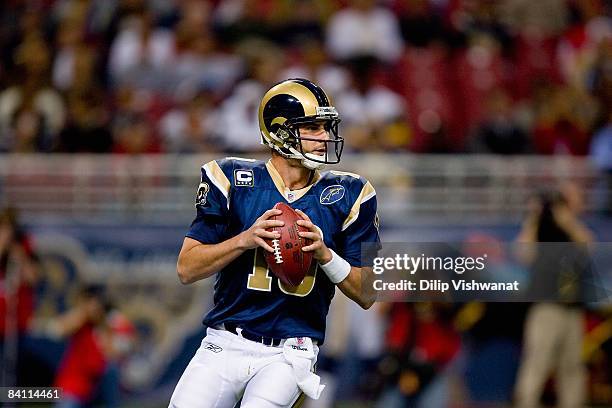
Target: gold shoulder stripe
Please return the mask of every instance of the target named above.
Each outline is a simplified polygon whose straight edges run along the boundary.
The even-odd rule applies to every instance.
[[[230,157],[226,157],[226,159],[233,160],[243,161],[250,162],[254,162],[258,161],[256,159],[246,158],[239,157],[233,156],[228,156]]]
[[[361,205],[376,195],[376,193],[373,187],[369,181],[363,186],[363,187],[359,195],[355,201],[346,219],[343,224],[342,229],[343,231],[347,229],[352,223],[356,221],[359,215]]]
[[[226,198],[228,209],[229,207],[229,195],[230,185],[231,185],[229,180],[220,167],[217,162],[213,160],[205,165],[203,167],[207,175],[211,181],[221,192]]]
[[[349,172],[333,170],[331,170],[330,173],[341,176],[349,176],[355,178],[360,179],[360,177],[358,174]]]
[[[279,192],[280,192],[284,197],[286,188],[281,176],[273,165],[269,159],[265,164],[265,165],[272,180]]]

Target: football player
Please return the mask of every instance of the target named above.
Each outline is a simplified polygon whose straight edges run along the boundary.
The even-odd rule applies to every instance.
[[[214,276],[214,308],[203,318],[208,333],[179,381],[171,398],[170,407],[232,407],[241,401],[241,407],[288,407],[303,399],[303,394],[316,399],[324,388],[314,370],[318,349],[324,342],[326,315],[336,287],[366,310],[374,303],[376,295],[369,281],[371,274],[361,255],[361,244],[368,242],[379,247],[375,191],[370,182],[356,174],[336,171],[321,172],[322,165],[339,163],[344,141],[338,134],[339,115],[322,89],[306,79],[290,79],[275,85],[264,95],[259,108],[259,123],[262,141],[271,151],[271,157],[267,162],[236,158],[211,161],[203,166],[196,198],[197,215],[185,237],[178,259],[177,270],[181,282],[186,284]],[[298,234],[313,241],[302,250],[313,252],[314,263],[301,284],[295,287],[285,285],[268,270],[263,251],[273,251],[264,239],[280,238],[280,233],[267,231],[270,227],[282,226],[282,221],[270,219],[282,212],[271,208],[278,202],[286,202],[304,218],[297,222],[308,230]]]

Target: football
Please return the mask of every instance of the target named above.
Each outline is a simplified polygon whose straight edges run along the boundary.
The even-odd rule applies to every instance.
[[[311,252],[303,252],[302,248],[310,244],[311,240],[299,237],[297,231],[308,231],[305,227],[299,226],[297,222],[301,217],[295,210],[285,203],[279,202],[273,207],[282,211],[282,214],[270,218],[270,219],[284,221],[284,226],[267,229],[270,231],[277,231],[282,235],[277,239],[266,239],[266,241],[274,250],[274,254],[264,250],[265,258],[270,270],[284,283],[291,286],[298,286],[303,280],[311,265],[313,257]]]

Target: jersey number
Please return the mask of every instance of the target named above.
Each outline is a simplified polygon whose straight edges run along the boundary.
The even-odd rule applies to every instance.
[[[272,277],[264,257],[262,248],[258,247],[255,249],[253,271],[248,277],[247,288],[254,290],[270,292],[272,287]],[[278,285],[281,291],[285,294],[302,297],[307,296],[312,290],[314,286],[318,267],[318,263],[313,261],[310,268],[301,284],[297,286],[286,285],[277,279]]]

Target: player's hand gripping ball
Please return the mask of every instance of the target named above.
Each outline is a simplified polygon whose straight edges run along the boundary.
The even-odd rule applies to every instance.
[[[280,202],[274,205],[274,209],[278,209],[282,211],[280,215],[271,217],[270,220],[279,220],[284,221],[284,226],[271,228],[267,231],[275,231],[281,234],[279,239],[266,239],[266,242],[274,249],[273,253],[265,251],[265,258],[270,270],[284,283],[291,286],[298,286],[303,280],[306,274],[310,268],[313,257],[313,252],[302,252],[302,248],[312,243],[310,239],[303,238],[298,235],[298,231],[308,231],[306,228],[298,225],[296,221],[303,219],[295,210],[285,203]]]

